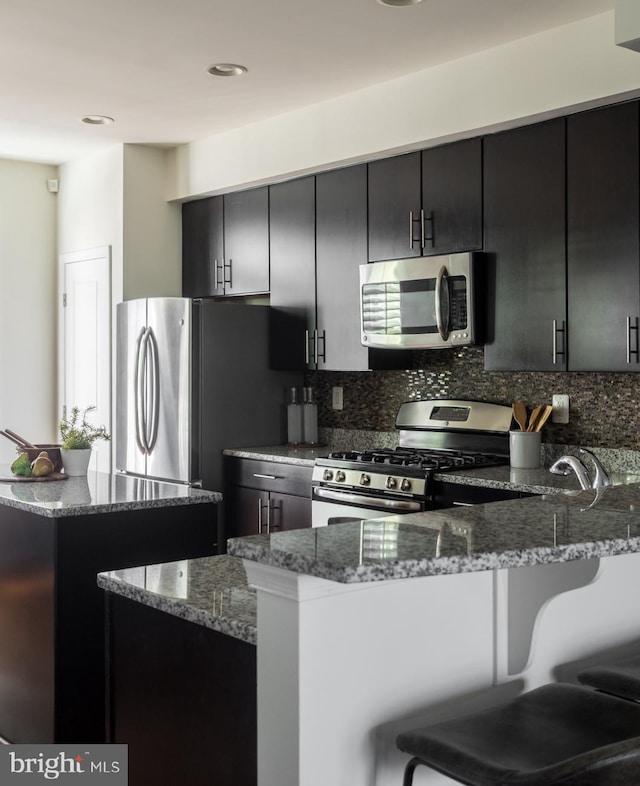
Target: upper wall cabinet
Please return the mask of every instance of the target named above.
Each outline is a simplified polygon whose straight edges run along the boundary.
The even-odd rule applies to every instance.
[[[368,166],[369,262],[425,255],[435,255],[482,248],[482,145],[479,137],[418,152],[372,162]]]
[[[568,254],[569,363],[569,370],[639,371],[640,263],[639,230],[639,104],[632,102],[577,114],[567,118]]]
[[[224,245],[225,249],[224,272],[224,295],[242,295],[269,292],[269,187],[263,187],[224,195]]]
[[[204,297],[224,294],[222,279],[222,268],[224,259],[223,196],[217,196],[182,204],[182,293],[184,297]]]
[[[360,340],[359,297],[359,265],[367,263],[367,165],[358,165],[270,186],[271,305],[274,309],[276,331],[280,313],[299,315],[298,366],[312,369],[357,371],[375,368],[410,368],[408,353],[389,351],[374,352],[362,346]],[[271,360],[274,365],[281,366],[281,362]]]
[[[565,120],[563,118],[484,137],[484,174],[485,248],[488,274],[488,338],[485,348],[485,367],[490,370],[517,370],[560,371],[566,369],[566,356],[565,147]]]

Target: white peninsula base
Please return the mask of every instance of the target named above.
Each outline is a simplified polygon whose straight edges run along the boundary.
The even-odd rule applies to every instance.
[[[640,553],[527,567],[366,583],[342,584],[245,560],[248,582],[258,589],[258,785],[267,786],[400,786],[407,757],[395,749],[395,736],[400,731],[482,708],[552,680],[572,680],[579,667],[628,652],[640,639]],[[422,767],[415,772],[414,786],[452,782]]]

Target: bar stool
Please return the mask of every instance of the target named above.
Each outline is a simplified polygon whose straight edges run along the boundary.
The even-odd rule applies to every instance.
[[[578,673],[577,678],[580,683],[590,686],[600,691],[616,695],[634,701],[640,701],[640,656],[605,665],[590,667]]]
[[[640,705],[576,685],[554,683],[535,689],[494,708],[399,734],[395,743],[400,750],[412,756],[405,768],[403,786],[412,786],[415,768],[424,765],[468,786],[495,786],[509,784],[521,786],[555,785],[570,786],[627,786],[640,783]]]

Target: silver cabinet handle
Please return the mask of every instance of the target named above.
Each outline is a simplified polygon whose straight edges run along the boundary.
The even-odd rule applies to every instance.
[[[453,506],[470,507],[474,507],[474,503],[469,503],[457,501],[453,501],[452,504]]]
[[[326,363],[326,332],[324,329],[320,335],[316,329],[316,365],[321,358]],[[318,343],[320,340],[322,343],[322,353],[319,352],[318,347]]]
[[[412,250],[414,246],[413,231],[413,213],[412,209],[409,213],[409,245]]]
[[[214,292],[216,292],[218,288],[218,261],[217,259],[218,258],[214,259]]]
[[[430,242],[432,248],[434,245],[434,215],[432,210],[426,215],[423,209],[421,212],[422,236],[422,248],[425,248],[426,242]],[[425,228],[425,222],[429,222],[430,226],[430,232],[427,236]]]
[[[305,363],[308,365],[310,361],[309,349],[310,341],[309,330],[305,328]]]
[[[253,477],[258,478],[274,480],[279,479],[284,479],[284,476],[278,476],[266,474],[257,473],[253,473]]]
[[[228,269],[229,273],[228,281],[225,275],[224,277],[223,283],[226,292],[226,287],[232,288],[233,284],[232,283],[232,268],[233,260],[229,258],[229,262],[223,262],[223,269]]]
[[[442,266],[437,275],[435,290],[435,304],[436,320],[438,332],[443,341],[447,341],[449,334],[449,307],[448,286],[447,293],[446,299],[441,297],[442,285],[447,282],[447,271],[445,266]],[[443,313],[446,308],[446,315]]]
[[[268,504],[265,506],[261,497],[258,500],[258,534],[263,534],[263,514],[262,512],[264,507],[267,507],[268,511]],[[267,515],[267,534],[268,532],[269,523],[268,518],[268,513]]]
[[[553,364],[557,364],[558,360],[558,356],[565,356],[565,323],[563,319],[561,322],[561,327],[558,327],[558,321],[554,319],[552,322],[552,360]],[[562,333],[563,337],[563,343],[562,350],[559,350],[557,340],[558,333]]]
[[[632,317],[627,315],[626,320],[626,361],[628,365],[632,362],[631,358],[632,354],[636,356],[635,362],[638,362],[640,353],[639,350],[639,338],[638,317],[633,318],[634,325],[632,322]],[[635,349],[631,349],[631,333],[634,330],[636,334]]]

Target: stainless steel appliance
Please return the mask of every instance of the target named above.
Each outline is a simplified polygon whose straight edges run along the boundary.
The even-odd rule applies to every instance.
[[[222,490],[222,450],[229,447],[281,444],[286,438],[285,410],[286,392],[290,387],[302,384],[301,373],[273,371],[268,368],[270,307],[180,298],[150,298],[127,301],[117,306],[117,336],[116,469],[132,475],[200,486],[212,490]]]
[[[461,253],[445,256],[396,260],[360,265],[361,343],[366,346],[393,349],[440,348],[473,344],[479,342],[479,302],[476,279],[478,256],[471,253]]]
[[[396,416],[396,427],[399,431],[399,443],[396,449],[340,451],[316,460],[312,477],[312,514],[313,526],[415,512],[458,504],[468,504],[467,487],[456,484],[442,484],[461,491],[460,499],[442,493],[433,477],[436,473],[509,464],[509,430],[511,422],[511,407],[483,402],[456,400],[422,400],[403,403]]]

